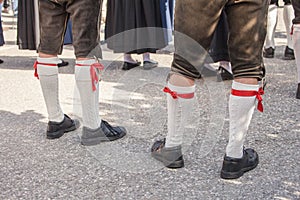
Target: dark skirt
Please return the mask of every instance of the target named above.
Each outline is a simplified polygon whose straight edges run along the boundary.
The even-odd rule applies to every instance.
[[[70,19],[69,18],[67,25],[67,27],[64,38],[64,45],[71,44],[73,43],[72,28],[72,24]]]
[[[167,41],[164,33],[160,8],[160,0],[107,0],[107,12],[105,30],[105,38],[107,42],[108,48],[112,49],[116,53],[138,53],[138,54],[147,52],[154,53],[159,49],[163,48],[167,45]]]
[[[172,41],[172,37],[173,23],[173,18],[174,4],[174,0],[162,0],[160,1],[162,21],[163,27],[167,30],[163,30],[165,31],[165,37],[166,37],[168,42]]]
[[[3,46],[5,43],[4,39],[3,30],[2,24],[1,13],[0,15],[0,46]]]
[[[34,4],[34,0],[19,0],[18,3],[18,20],[17,24],[18,28],[17,33],[17,43],[19,47],[19,49],[23,49],[36,50],[36,43],[35,22],[35,15]]]

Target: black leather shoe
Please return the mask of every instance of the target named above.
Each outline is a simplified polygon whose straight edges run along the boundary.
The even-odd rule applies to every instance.
[[[157,141],[152,145],[151,152],[152,157],[161,162],[167,167],[170,168],[180,168],[184,167],[184,162],[181,149],[181,146],[172,147],[166,148],[165,145],[165,139]]]
[[[86,127],[83,127],[81,140],[81,144],[86,146],[90,146],[99,144],[101,142],[113,141],[121,138],[125,136],[127,132],[125,128],[120,126],[113,127],[107,122],[103,120],[101,120],[101,124],[99,128],[94,130]]]
[[[141,62],[132,63],[128,62],[124,62],[123,67],[122,65],[122,70],[129,70],[136,67],[140,66]]]
[[[219,66],[217,76],[217,81],[219,82],[227,80],[233,80],[233,74],[232,74],[224,68],[221,66]]]
[[[300,99],[300,83],[298,83],[298,86],[296,94],[296,98],[299,99]]]
[[[268,58],[274,58],[274,55],[275,49],[271,47],[267,48],[264,48],[263,51],[263,57]]]
[[[294,50],[290,48],[287,46],[286,46],[284,54],[284,58],[282,59],[287,60],[294,60],[295,58],[294,54]]]
[[[253,169],[257,166],[259,162],[258,155],[253,149],[245,149],[243,153],[243,157],[239,159],[226,156],[224,157],[223,164],[221,172],[221,178],[226,179],[236,179],[242,176],[244,173]]]
[[[70,63],[61,59],[62,62],[57,64],[58,67],[62,67],[70,65],[68,64]]]
[[[47,134],[47,139],[54,139],[59,138],[64,135],[64,133],[68,132],[73,131],[79,127],[80,125],[79,121],[75,119],[74,120],[69,117],[65,113],[63,121],[58,123],[58,122],[49,121],[48,124],[47,131],[46,136]]]
[[[154,68],[158,66],[158,62],[154,61],[155,60],[151,60],[149,61],[144,61],[143,64],[143,69],[145,70],[149,70]]]

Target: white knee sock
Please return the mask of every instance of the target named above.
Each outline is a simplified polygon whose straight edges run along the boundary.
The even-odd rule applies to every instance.
[[[230,121],[229,136],[229,140],[228,144],[226,148],[226,155],[230,157],[237,158],[241,158],[243,155],[243,147],[246,134],[254,111],[255,105],[256,96],[236,96],[231,94],[229,100],[229,113]],[[233,81],[232,85],[232,89],[236,90],[249,91],[258,91],[259,87],[258,85],[252,85],[244,84]]]
[[[58,67],[56,66],[50,66],[46,64],[56,64],[60,62],[60,61],[57,57],[47,58],[42,58],[38,57],[37,60],[38,64],[37,65],[37,72],[40,80],[40,84],[42,89],[43,94],[47,109],[49,121],[60,122],[64,119],[64,115],[61,109],[59,101],[59,95],[58,86],[59,88],[58,79]],[[44,64],[39,64],[39,63],[43,63]]]
[[[278,8],[277,6],[272,4],[273,5],[269,5],[268,12],[267,30],[267,32],[265,42],[265,48],[269,48],[270,47],[275,48],[275,43],[274,39],[277,22],[278,14]]]
[[[190,87],[181,87],[175,86],[169,83],[168,83],[167,87],[172,91],[173,91],[179,94],[185,94],[189,96],[190,97],[183,98],[179,97],[175,99],[169,94],[167,94],[168,117],[168,133],[166,138],[166,142],[165,146],[168,147],[172,147],[181,145],[184,131],[185,123],[187,123],[187,116],[190,114],[193,107],[191,106],[194,99],[195,85]]]
[[[291,33],[292,24],[292,20],[293,20],[295,16],[294,15],[294,11],[292,5],[284,5],[283,13],[283,17],[286,30],[287,38],[287,46],[292,49],[293,49],[292,37],[290,33]]]
[[[296,62],[297,69],[298,73],[298,83],[300,83],[300,24],[294,24],[293,33],[292,38],[293,36],[293,43],[294,51]]]
[[[83,126],[87,127],[91,129],[95,129],[99,128],[101,121],[99,114],[99,85],[98,81],[95,85],[96,86],[95,91],[93,91],[92,86],[92,81],[90,72],[91,66],[91,65],[95,63],[95,59],[92,59],[88,60],[76,61],[75,72],[75,74],[76,84],[79,91],[82,106],[82,110]]]

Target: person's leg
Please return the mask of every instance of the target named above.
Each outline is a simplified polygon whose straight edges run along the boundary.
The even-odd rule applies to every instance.
[[[59,102],[58,75],[58,64],[62,61],[56,56],[59,52],[61,44],[61,39],[63,35],[64,31],[64,27],[66,20],[66,13],[64,7],[45,0],[41,0],[39,5],[40,15],[41,38],[41,42],[39,48],[39,55],[35,64],[36,75],[39,79],[47,109],[49,121],[47,131],[47,138],[52,139],[61,137],[65,132],[72,131],[78,127],[78,121],[71,120],[68,116],[64,115]],[[57,29],[58,26],[61,29]]]
[[[298,86],[296,94],[296,98],[299,99],[300,99],[300,23],[298,24],[294,24],[293,37],[294,53],[295,53],[296,65],[298,73]]]
[[[294,11],[292,6],[290,0],[285,0],[285,2],[283,12],[283,18],[286,30],[287,40],[287,45],[285,49],[284,55],[284,59],[290,60],[295,59],[293,47],[292,37],[291,33],[292,25],[292,20],[293,20],[295,16],[294,15]]]
[[[296,61],[296,65],[298,73],[298,85],[296,93],[296,98],[299,99],[300,99],[300,1],[298,1],[292,0],[293,7],[294,9],[295,17],[293,20],[293,36],[292,34],[293,40],[293,44],[295,56]]]
[[[241,1],[227,5],[227,15],[230,29],[229,48],[231,59],[234,78],[232,85],[232,90],[229,99],[229,115],[230,121],[229,138],[221,172],[221,178],[228,179],[232,179],[237,178],[243,175],[243,173],[256,167],[258,163],[258,154],[252,149],[244,149],[244,142],[252,116],[254,111],[256,98],[258,99],[259,109],[262,109],[261,100],[261,96],[263,92],[259,89],[258,80],[261,80],[264,76],[264,71],[263,60],[261,56],[266,30],[267,1],[255,0],[251,2],[241,0]],[[243,28],[247,22],[256,21],[256,24],[248,23],[247,29],[243,29]],[[257,37],[252,39],[247,36],[250,35],[256,35]]]
[[[99,115],[99,87],[100,71],[103,70],[103,66],[99,63],[98,58],[102,58],[102,54],[100,44],[99,30],[100,22],[100,14],[102,1],[87,0],[83,1],[79,0],[75,0],[67,4],[67,10],[70,14],[73,25],[73,43],[75,51],[76,60],[75,71],[75,79],[79,92],[82,106],[83,122],[83,127],[81,141],[82,145],[96,145],[103,141],[110,141],[118,139],[122,137],[127,133],[124,127],[113,127],[107,122],[101,119]]]
[[[275,39],[274,41],[276,27],[278,19],[278,0],[271,0],[270,4],[268,8],[268,17],[267,26],[267,30],[264,47],[263,56],[267,58],[272,58],[274,57],[275,45]]]
[[[149,70],[154,68],[158,66],[158,62],[154,60],[153,61],[150,57],[150,53],[143,53],[143,69],[145,70]]]
[[[218,22],[223,4],[217,4],[213,2],[201,0],[196,0],[186,1],[182,0],[176,2],[175,31],[175,52],[171,69],[170,77],[164,90],[167,94],[168,122],[168,131],[166,139],[157,141],[153,145],[151,151],[154,158],[162,162],[166,167],[173,168],[179,168],[184,166],[183,155],[182,157],[181,146],[183,142],[184,127],[187,122],[187,117],[194,108],[190,105],[193,101],[195,89],[194,79],[201,77],[200,72],[202,71],[206,55],[207,57],[207,49],[209,48],[214,30]]]
[[[13,8],[14,16],[17,16],[18,14],[18,0],[14,0],[13,3]]]

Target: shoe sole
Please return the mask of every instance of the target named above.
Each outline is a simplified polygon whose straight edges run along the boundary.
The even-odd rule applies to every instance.
[[[284,60],[295,60],[295,57],[291,57],[285,56],[281,58]]]
[[[106,137],[102,137],[88,138],[81,138],[81,144],[85,146],[91,146],[100,144],[102,142],[108,142],[116,140],[123,138],[126,134],[126,132],[125,134],[124,132],[119,135],[115,137],[109,137],[111,138]]]
[[[74,125],[64,130],[62,130],[55,132],[51,133],[51,136],[48,132],[47,135],[47,139],[56,139],[61,137],[65,134],[64,133],[70,132],[76,130],[79,126],[79,121],[75,120],[74,121]]]
[[[182,168],[184,167],[184,160],[180,160],[174,161],[171,162],[156,156],[157,155],[152,153],[152,155],[151,153],[152,157],[161,162],[162,162],[165,167],[173,169]]]
[[[158,67],[158,64],[152,64],[154,65],[148,64],[144,64],[143,67],[144,70],[150,70],[154,68]]]
[[[226,172],[222,170],[221,173],[221,178],[224,179],[236,179],[242,176],[243,176],[244,173],[249,171],[257,167],[257,166],[259,162],[258,160],[257,163],[255,165],[239,170],[241,171],[235,172]]]
[[[274,58],[274,55],[263,55],[264,58]]]

